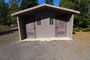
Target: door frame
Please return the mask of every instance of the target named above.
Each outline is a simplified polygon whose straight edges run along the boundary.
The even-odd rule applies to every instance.
[[[27,16],[25,16],[25,18],[26,20],[30,18],[30,16],[33,18],[34,32],[35,35],[34,35],[34,38],[36,38],[36,26],[35,26],[35,16],[34,15],[27,15]],[[24,22],[24,26],[25,26],[25,33],[26,33],[26,38],[29,38],[27,37],[26,23]],[[29,18],[28,17],[29,17]],[[29,37],[30,38],[30,37]]]

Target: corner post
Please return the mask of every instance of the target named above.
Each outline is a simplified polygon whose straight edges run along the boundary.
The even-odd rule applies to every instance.
[[[68,16],[67,28],[67,32],[66,36],[70,38],[72,38],[73,26],[74,18],[74,14],[72,14]]]
[[[17,17],[17,21],[18,27],[19,35],[20,43],[22,39],[21,38],[21,34],[20,23],[18,15]]]

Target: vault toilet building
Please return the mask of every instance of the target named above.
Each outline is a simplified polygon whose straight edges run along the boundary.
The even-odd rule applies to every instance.
[[[23,10],[20,11],[12,14],[12,16],[16,16],[17,18],[18,27],[19,31],[20,40],[42,40],[40,41],[49,40],[47,41],[54,40],[72,40],[73,23],[74,18],[74,14],[78,14],[81,12],[65,8],[59,7],[54,6],[46,4],[42,4],[44,5],[39,5],[34,7]]]

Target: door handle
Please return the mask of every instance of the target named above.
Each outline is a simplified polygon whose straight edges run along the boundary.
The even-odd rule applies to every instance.
[[[34,27],[33,29],[35,29]]]
[[[55,27],[58,28],[60,27]]]

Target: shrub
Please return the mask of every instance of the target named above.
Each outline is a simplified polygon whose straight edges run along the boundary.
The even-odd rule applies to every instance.
[[[88,28],[90,28],[90,25],[88,25]]]
[[[80,28],[79,27],[75,27],[74,30],[75,31],[79,32],[80,30]]]
[[[0,26],[0,30],[3,30],[11,28],[9,26],[1,25]]]
[[[9,27],[14,28],[12,27],[17,27],[17,24],[13,24]]]
[[[86,31],[90,31],[90,28],[85,28],[81,30],[85,32]]]

